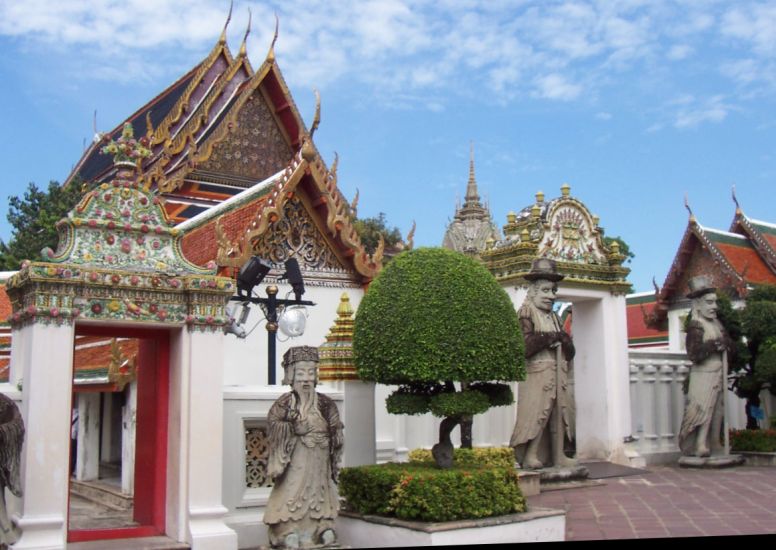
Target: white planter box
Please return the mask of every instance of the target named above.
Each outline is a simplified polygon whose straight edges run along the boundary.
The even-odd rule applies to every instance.
[[[337,520],[338,542],[344,546],[355,548],[406,547],[449,545],[464,545],[529,542],[560,541],[565,540],[565,512],[561,510],[535,508],[525,513],[474,520],[466,520],[438,523],[415,522],[376,516],[364,516],[348,512],[341,512]]]
[[[737,452],[736,454],[742,455],[744,457],[746,466],[776,466],[776,453],[770,452]]]

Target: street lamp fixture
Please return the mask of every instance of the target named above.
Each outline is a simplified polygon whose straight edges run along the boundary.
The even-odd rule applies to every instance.
[[[266,289],[267,298],[252,295],[254,288],[260,284],[273,267],[271,263],[257,256],[252,256],[241,268],[237,277],[238,293],[229,300],[243,303],[239,321],[233,321],[224,329],[228,333],[232,333],[241,338],[245,338],[251,332],[246,332],[243,326],[248,317],[250,304],[258,304],[264,314],[268,339],[268,385],[276,385],[276,344],[278,328],[289,337],[295,337],[303,334],[306,322],[306,316],[303,306],[312,306],[316,303],[301,300],[305,291],[302,274],[296,257],[286,260],[284,273],[280,278],[288,281],[295,296],[293,300],[276,297],[279,290],[276,285],[268,285]]]

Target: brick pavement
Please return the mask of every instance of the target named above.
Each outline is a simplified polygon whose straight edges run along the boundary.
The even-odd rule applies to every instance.
[[[565,509],[567,513],[566,522],[566,540],[588,540],[733,535],[776,534],[776,468],[746,466],[721,470],[705,470],[681,469],[675,466],[651,466],[648,473],[635,476],[603,479],[604,485],[544,492],[527,498],[529,505]]]

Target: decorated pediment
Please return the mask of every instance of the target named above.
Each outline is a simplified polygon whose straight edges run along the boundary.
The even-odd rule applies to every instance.
[[[523,276],[528,273],[534,259],[544,257],[556,260],[559,271],[565,276],[564,284],[597,288],[605,287],[614,292],[627,292],[631,286],[625,279],[630,270],[621,266],[624,258],[615,242],[610,249],[603,243],[603,230],[599,225],[598,220],[581,201],[571,196],[569,186],[565,183],[561,188],[561,196],[546,202],[542,191],[537,193],[535,203],[522,209],[518,213],[510,212],[507,216],[507,224],[503,227],[504,239],[494,243],[481,255],[488,269],[500,280],[524,283]]]
[[[581,203],[566,201],[559,201],[549,210],[544,226],[543,236],[538,246],[538,255],[560,261],[574,263],[608,265],[607,252],[603,246],[599,229],[594,223],[591,215]]]

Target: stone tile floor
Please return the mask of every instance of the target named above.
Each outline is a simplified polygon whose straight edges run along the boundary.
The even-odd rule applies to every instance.
[[[745,466],[721,470],[680,469],[676,466],[650,466],[647,473],[633,476],[605,479],[601,485],[563,490],[547,491],[527,499],[529,505],[563,509],[567,511],[566,526],[566,541],[674,537],[685,537],[776,534],[776,468]]]

